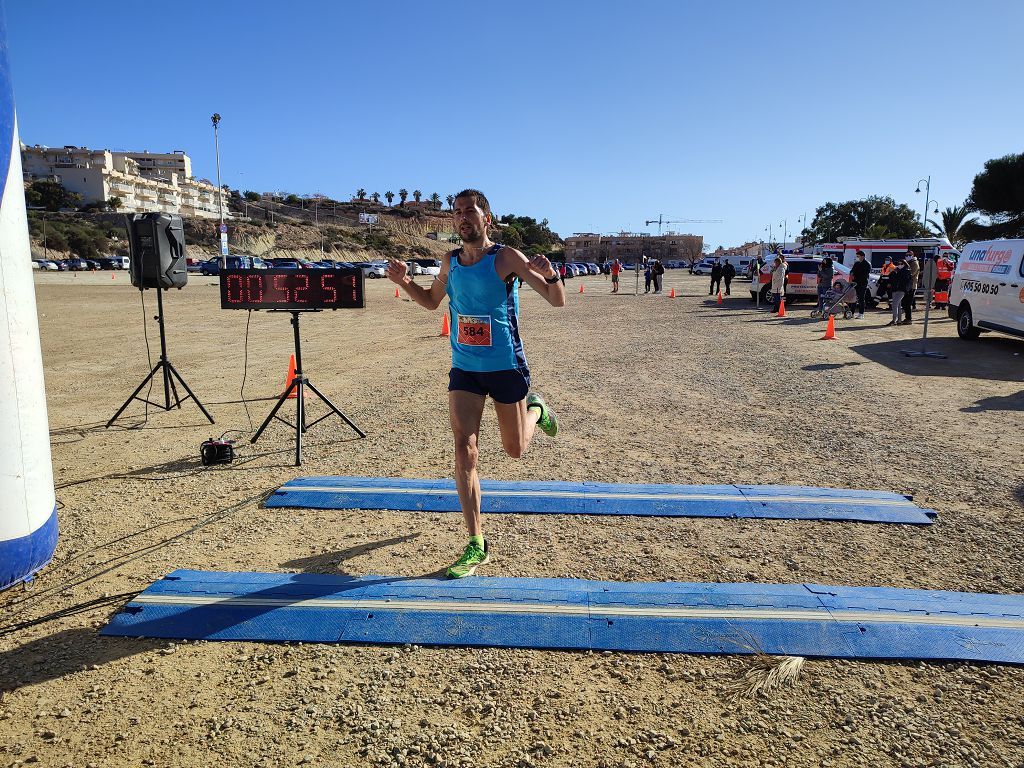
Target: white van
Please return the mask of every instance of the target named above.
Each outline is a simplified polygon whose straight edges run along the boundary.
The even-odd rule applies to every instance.
[[[955,270],[949,292],[948,315],[957,321],[958,335],[964,339],[976,339],[981,332],[992,330],[1024,337],[1024,239],[972,242],[963,248]]]

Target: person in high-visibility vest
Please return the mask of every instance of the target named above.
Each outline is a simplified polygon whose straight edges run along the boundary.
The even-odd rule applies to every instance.
[[[878,284],[877,298],[881,298],[883,295],[887,298],[891,298],[891,275],[896,268],[890,257],[886,257],[880,271],[880,278]]]

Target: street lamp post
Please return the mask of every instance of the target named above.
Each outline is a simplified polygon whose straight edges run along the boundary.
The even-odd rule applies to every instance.
[[[788,235],[788,220],[784,219],[784,221],[779,225],[783,230],[783,234],[781,250],[785,250],[785,246],[787,241]]]
[[[930,175],[925,179],[919,179],[917,183],[917,188],[915,189],[915,193],[920,193],[920,186],[922,182],[925,183],[926,189],[925,193],[926,195],[923,218],[922,222],[923,226],[927,224],[927,217],[930,200]]]
[[[220,113],[214,113],[211,118],[215,136],[215,152],[217,176],[220,226],[220,232],[222,235],[225,226],[223,200],[223,189],[221,181],[221,175],[219,157],[219,142],[218,125],[221,119]],[[221,263],[222,270],[227,268],[227,260],[226,248],[222,248]]]
[[[765,231],[769,234],[768,242],[770,252],[772,249],[772,225],[770,224],[765,227]]]

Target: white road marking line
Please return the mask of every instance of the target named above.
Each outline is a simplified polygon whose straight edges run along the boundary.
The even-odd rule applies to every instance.
[[[779,502],[817,504],[829,503],[836,504],[919,508],[911,501],[904,499],[884,499],[837,497],[789,496],[771,496],[707,494],[608,493],[534,490],[524,491],[483,491],[483,497],[562,498],[594,499],[606,501],[619,500],[686,501],[722,501]],[[430,489],[417,488],[383,487],[365,488],[359,487],[293,486],[284,485],[278,492],[311,492],[341,494],[352,493],[387,493],[413,495],[432,495],[457,496],[457,490],[448,488]]]
[[[602,617],[762,620],[785,621],[834,621],[854,623],[895,623],[925,625],[1024,629],[1024,618],[913,613],[891,611],[834,610],[806,608],[763,608],[688,606],[656,607],[538,603],[513,603],[480,601],[432,600],[400,600],[321,598],[302,599],[152,594],[142,594],[131,600],[130,604],[157,605],[208,606],[222,604],[232,607],[346,609],[365,611],[394,610],[417,612],[482,613]]]

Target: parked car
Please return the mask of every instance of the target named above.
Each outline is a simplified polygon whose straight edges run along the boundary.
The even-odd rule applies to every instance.
[[[305,268],[304,263],[297,259],[276,258],[278,259],[273,259],[267,260],[268,267],[271,269],[301,269]]]
[[[823,258],[808,256],[787,256],[786,261],[788,266],[786,280],[785,296],[787,302],[808,297],[817,300],[817,272]],[[759,279],[751,283],[750,292],[751,300],[755,300],[759,290],[761,302],[768,302],[771,297],[771,271],[774,257],[760,269]],[[870,308],[877,305],[878,282],[873,275],[869,280],[866,303]],[[835,278],[849,282],[850,268],[837,262],[833,262]]]
[[[202,268],[205,262],[195,261],[193,263],[189,263],[185,266],[188,273],[193,273],[197,274],[202,272]]]
[[[384,278],[386,275],[385,271],[386,265],[382,263],[376,263],[366,262],[358,265],[366,278],[375,279]]]
[[[436,276],[440,274],[441,263],[438,259],[428,258],[422,258],[418,259],[413,259],[412,262],[418,265],[421,271],[417,274],[420,274]]]
[[[588,269],[588,273],[591,275],[599,275],[601,272],[600,267],[595,263],[587,263],[586,265]]]
[[[693,265],[692,273],[696,275],[709,275],[716,260],[713,258],[705,258]]]
[[[983,332],[992,330],[1024,338],[1024,246],[1024,239],[970,242],[962,251],[951,281],[947,311],[950,317],[956,320],[958,335],[963,339],[975,339]]]
[[[33,263],[33,267],[34,266],[38,265],[37,269],[48,271],[60,271],[56,263],[52,261],[48,260],[39,260]]]

